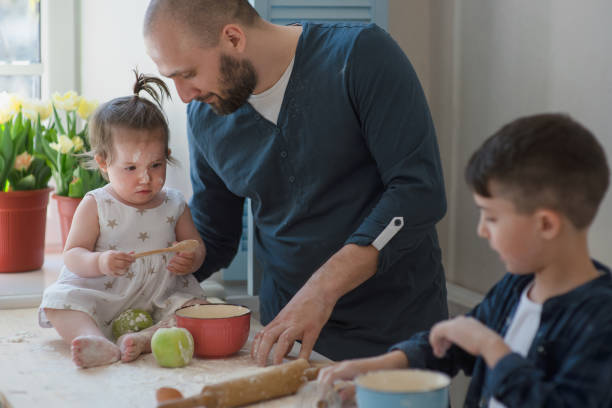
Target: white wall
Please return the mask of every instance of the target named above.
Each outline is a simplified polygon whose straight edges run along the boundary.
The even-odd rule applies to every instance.
[[[65,41],[56,41],[49,49],[49,59],[54,62],[54,67],[67,73],[58,72],[48,76],[58,79],[49,83],[51,93],[56,91],[64,93],[71,88],[88,99],[94,99],[102,103],[116,97],[131,94],[134,80],[132,68],[137,67],[140,72],[159,75],[156,67],[145,53],[142,35],[142,23],[148,0],[136,0],[122,1],[116,0],[94,1],[70,0],[49,0],[50,13],[73,13],[76,19],[61,30],[54,30],[64,35]],[[186,105],[181,102],[171,81],[166,80],[172,95],[172,101],[166,101],[164,106],[169,122],[171,135],[170,146],[173,155],[181,165],[169,167],[166,185],[181,190],[189,200],[192,193],[188,172],[189,166],[186,130]],[[60,250],[61,242],[56,204],[52,199],[48,211],[46,242],[48,250]],[[74,26],[76,34],[76,70],[71,61],[62,61],[63,55],[72,55],[67,49],[73,45],[63,32],[69,32]]]
[[[467,0],[452,2],[436,0],[429,3],[433,11],[429,35],[436,46],[431,50],[432,70],[426,74],[435,78],[430,82],[448,84],[442,88],[432,88],[431,102],[442,150],[449,202],[447,237],[443,238],[448,280],[481,292],[485,291],[503,274],[503,266],[486,242],[476,237],[477,212],[463,180],[464,167],[471,153],[492,133],[504,124],[519,116],[541,112],[567,112],[591,129],[600,140],[610,157],[612,150],[612,28],[608,22],[612,12],[612,2],[605,0],[588,0],[577,2],[570,0],[517,0],[513,1]],[[608,232],[612,227],[612,195],[608,193],[590,234],[590,247],[593,257],[612,265],[612,254],[609,249]],[[446,61],[443,67],[437,64]]]
[[[80,90],[82,95],[103,102],[116,97],[131,94],[134,81],[134,76],[130,69],[137,67],[140,72],[159,75],[156,67],[146,54],[142,34],[142,24],[148,0],[107,0],[105,1],[80,1],[80,58],[81,62],[80,81]],[[186,106],[179,98],[171,81],[166,80],[172,95],[172,101],[165,103],[164,107],[169,121],[171,136],[170,146],[173,156],[181,163],[181,167],[170,167],[166,185],[181,190],[189,199],[191,192],[188,171],[189,167],[186,130]]]

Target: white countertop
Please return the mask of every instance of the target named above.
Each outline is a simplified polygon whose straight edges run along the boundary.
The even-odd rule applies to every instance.
[[[53,329],[41,329],[37,323],[37,308],[24,309],[0,310],[0,390],[15,408],[43,406],[47,408],[73,408],[92,407],[135,408],[142,407],[151,408],[156,406],[155,391],[161,387],[175,387],[186,396],[198,394],[204,385],[255,373],[264,369],[255,365],[249,354],[251,336],[262,326],[252,319],[251,335],[242,350],[234,356],[224,359],[195,359],[187,367],[172,369],[159,367],[151,354],[147,354],[130,363],[115,363],[109,366],[86,369],[77,369],[70,359],[69,346],[62,341]],[[296,407],[296,396],[291,396],[251,405],[254,407],[267,408]],[[317,353],[313,353],[311,361],[324,362],[329,360]],[[299,349],[297,343],[289,356],[296,356]]]

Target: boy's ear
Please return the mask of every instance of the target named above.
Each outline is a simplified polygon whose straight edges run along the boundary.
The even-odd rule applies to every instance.
[[[98,154],[97,153],[94,157],[95,160],[98,165],[99,169],[104,172],[107,172],[107,165],[106,160],[102,158],[103,157]]]
[[[562,227],[562,219],[559,213],[555,211],[548,209],[541,209],[536,211],[535,216],[536,221],[538,224],[538,228],[542,237],[545,239],[552,239],[556,237],[560,234]]]

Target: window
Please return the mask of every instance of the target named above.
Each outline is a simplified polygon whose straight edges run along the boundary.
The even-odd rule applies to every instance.
[[[41,59],[41,23],[40,4],[39,0],[0,0],[0,91],[19,94],[27,97],[40,98],[41,94],[41,80],[43,72],[43,67]]]

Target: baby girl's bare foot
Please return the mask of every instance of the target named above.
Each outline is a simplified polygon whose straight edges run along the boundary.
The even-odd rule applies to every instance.
[[[150,343],[153,332],[151,331],[147,331],[140,333],[129,333],[122,336],[116,341],[121,351],[121,360],[124,362],[129,362],[135,360],[140,354],[152,352],[151,351]]]
[[[121,356],[119,347],[103,337],[90,335],[75,337],[71,344],[72,361],[80,368],[85,368],[111,364],[119,360]]]

